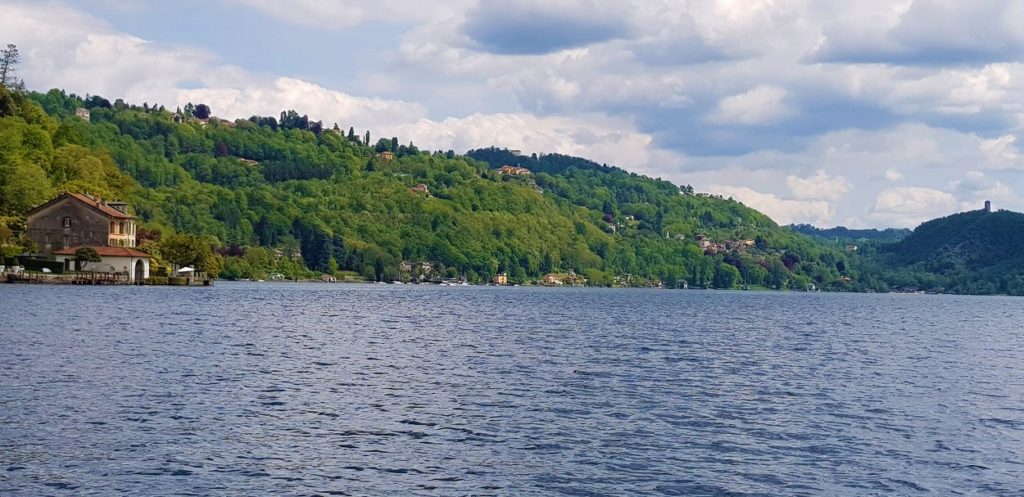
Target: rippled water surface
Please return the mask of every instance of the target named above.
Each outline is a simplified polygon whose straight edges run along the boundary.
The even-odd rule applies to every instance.
[[[809,495],[1024,495],[1024,299],[936,296],[824,294],[220,283],[212,288],[101,288],[0,285],[0,495]]]

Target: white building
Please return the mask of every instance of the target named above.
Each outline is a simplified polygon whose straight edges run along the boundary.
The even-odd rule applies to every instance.
[[[98,246],[93,248],[101,258],[100,262],[85,263],[85,270],[104,273],[115,273],[126,274],[130,283],[140,283],[150,276],[150,255],[130,247],[109,246],[105,247]],[[76,261],[75,252],[78,246],[57,251],[53,253],[56,260],[63,263],[66,271],[76,270]]]

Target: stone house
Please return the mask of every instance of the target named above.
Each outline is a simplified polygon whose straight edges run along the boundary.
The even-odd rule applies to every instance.
[[[148,277],[150,256],[136,249],[137,241],[136,237],[137,227],[135,219],[128,211],[128,205],[123,202],[104,202],[101,198],[86,194],[64,192],[53,199],[31,210],[27,215],[25,236],[36,244],[38,253],[44,257],[65,261],[66,269],[71,270],[75,249],[85,246],[93,247],[104,261],[91,265],[88,269],[107,272],[128,272],[130,281],[135,281],[135,276]]]

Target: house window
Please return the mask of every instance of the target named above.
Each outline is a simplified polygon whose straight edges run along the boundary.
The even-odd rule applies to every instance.
[[[70,246],[70,236],[68,235],[64,235],[63,238],[63,245],[65,248]]]
[[[71,218],[69,217],[63,217],[63,227],[66,228],[70,228],[71,226]]]
[[[117,224],[113,221],[111,221],[109,230],[111,234],[116,234],[116,228]]]

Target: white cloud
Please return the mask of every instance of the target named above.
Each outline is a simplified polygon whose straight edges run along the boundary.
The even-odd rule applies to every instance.
[[[833,177],[826,174],[824,170],[818,170],[815,176],[805,178],[793,175],[787,176],[786,181],[791,193],[795,198],[803,200],[826,200],[837,201],[853,188],[851,183],[841,176]]]
[[[894,182],[902,180],[904,178],[904,174],[894,169],[887,169],[884,174],[885,179]]]
[[[809,223],[819,225],[824,225],[831,221],[834,214],[833,208],[829,202],[818,200],[798,200],[784,199],[770,193],[760,192],[749,188],[724,185],[711,185],[710,190],[727,197],[731,197],[767,215],[777,223],[782,225],[796,223]]]
[[[443,2],[434,2],[427,6],[416,0],[290,0],[286,2],[275,0],[227,0],[227,1],[259,10],[271,16],[297,24],[329,28],[351,28],[363,23],[375,21],[389,22],[436,21],[449,18],[475,3],[468,0],[447,0]]]
[[[652,136],[637,132],[631,122],[598,114],[576,117],[538,117],[525,113],[475,114],[463,118],[427,119],[428,110],[418,103],[354,96],[293,77],[272,77],[251,73],[236,67],[218,65],[211,55],[191,49],[161,47],[140,38],[117,32],[100,22],[67,8],[43,8],[14,4],[9,22],[0,20],[0,30],[11,34],[21,45],[34,47],[26,55],[29,85],[62,87],[72,91],[122,97],[134,102],[158,102],[171,107],[191,101],[209,104],[215,115],[226,118],[244,118],[254,114],[275,116],[283,109],[294,109],[330,126],[336,121],[343,126],[370,129],[373,136],[397,136],[427,149],[459,150],[495,145],[541,153],[559,153],[585,156],[598,161],[641,168],[649,162],[671,163],[671,154],[652,147]],[[178,88],[182,82],[200,81],[204,87],[191,89]],[[572,92],[571,84],[563,91]]]
[[[712,122],[722,124],[763,125],[778,122],[794,112],[784,102],[788,92],[780,88],[765,86],[759,86],[746,92],[724,98],[719,101],[717,109],[709,118]]]
[[[961,202],[961,210],[967,210],[980,208],[984,201],[988,200],[1005,207],[1017,207],[1020,203],[1020,199],[1012,188],[980,171],[968,171],[962,178],[951,183],[950,190],[956,192]]]
[[[651,162],[679,161],[672,154],[655,148],[649,135],[633,131],[629,123],[603,116],[593,115],[584,119],[556,117],[541,118],[530,114],[517,113],[513,114],[476,114],[461,118],[449,118],[438,122],[427,119],[395,127],[393,133],[410,139],[431,149],[464,151],[473,148],[496,146],[522,150],[526,153],[557,153],[587,157],[594,161],[638,169]]]
[[[898,187],[884,190],[878,194],[869,216],[873,220],[878,221],[890,226],[912,228],[927,220],[947,215],[954,213],[958,205],[956,197],[949,193],[929,188],[919,187]]]
[[[410,0],[299,0],[288,4],[269,0],[219,0],[221,5],[246,6],[282,20],[281,36],[332,36],[323,29],[306,30],[285,24],[402,34],[393,41],[398,51],[361,60],[339,57],[339,69],[367,88],[397,97],[378,99],[338,91],[325,82],[332,78],[256,72],[220,59],[210,50],[147,39],[146,25],[126,34],[66,3],[1,0],[0,33],[23,50],[21,74],[32,89],[58,88],[169,106],[204,101],[221,117],[245,117],[293,108],[316,119],[412,141],[423,149],[464,149],[495,144],[529,151],[571,153],[710,191],[721,184],[787,221],[872,226],[911,222],[918,215],[896,212],[912,204],[888,206],[893,187],[920,187],[954,196],[953,209],[987,196],[1007,208],[1024,205],[1017,191],[1024,164],[1019,139],[1024,131],[1024,37],[1014,24],[1024,13],[1024,0],[981,0],[976,4],[923,0],[865,0],[857,3],[802,0],[703,1],[699,0],[626,0],[607,9],[556,9],[568,24],[590,26],[627,25],[610,36],[578,37],[546,46],[552,50],[487,52],[461,28],[479,4],[476,0],[457,0],[424,6]],[[296,52],[294,62],[322,65],[326,59]],[[225,23],[224,30],[242,35],[247,26]],[[203,36],[194,36],[188,43],[203,44]]]
[[[336,121],[347,127],[352,125],[393,128],[426,115],[425,109],[414,103],[353,96],[298,79],[281,77],[269,82],[258,81],[253,84],[237,87],[178,90],[178,101],[204,102],[211,106],[215,114],[235,118],[243,118],[254,114],[274,116],[283,109],[295,109],[305,113],[305,108],[313,112],[311,118],[325,120],[329,124]]]

